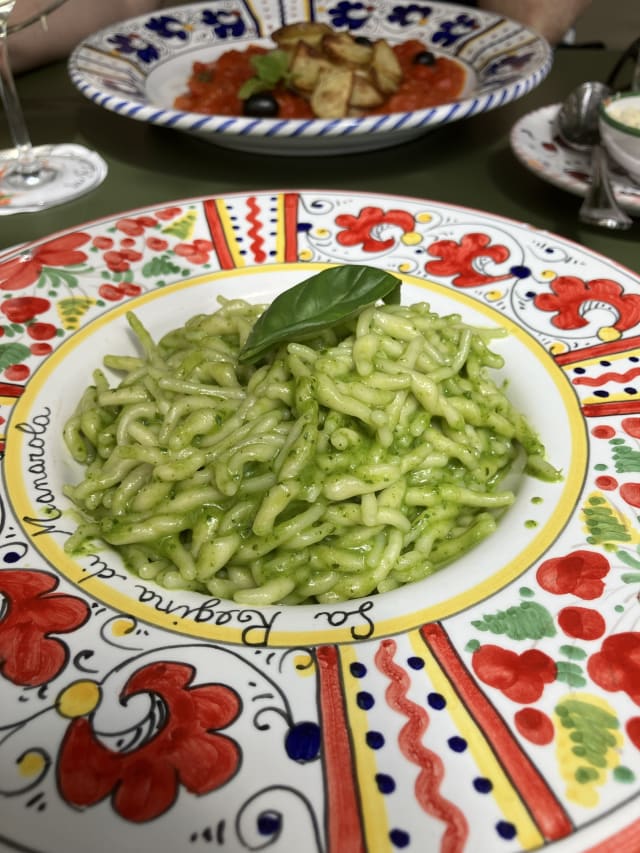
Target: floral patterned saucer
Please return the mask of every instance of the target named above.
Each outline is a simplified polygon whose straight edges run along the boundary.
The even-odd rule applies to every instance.
[[[588,153],[575,151],[567,147],[557,135],[554,123],[560,105],[556,104],[541,108],[526,115],[513,125],[510,136],[511,147],[518,160],[528,169],[536,175],[560,188],[580,196],[586,195],[590,180],[590,157]],[[632,214],[640,214],[640,188],[618,164],[610,163],[613,192],[620,205]]]
[[[640,850],[640,642],[638,592],[640,585],[640,277],[577,244],[493,215],[422,199],[337,191],[289,190],[182,200],[106,218],[0,254],[0,413],[3,428],[0,533],[0,850],[63,853],[201,850],[349,853],[353,851],[525,851],[548,845],[563,853]],[[105,353],[127,351],[126,310],[135,310],[154,335],[214,307],[217,293],[263,301],[320,268],[346,262],[385,267],[402,278],[404,301],[428,301],[437,311],[454,310],[473,322],[506,326],[504,378],[512,398],[534,424],[565,477],[559,485],[523,478],[514,506],[490,539],[436,575],[399,590],[338,605],[252,608],[183,591],[170,592],[131,576],[108,548],[71,560],[62,548],[73,527],[62,487],[70,471],[60,426]]]

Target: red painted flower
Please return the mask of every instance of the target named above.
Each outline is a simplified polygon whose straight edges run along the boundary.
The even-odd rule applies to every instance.
[[[156,237],[148,237],[146,241],[147,247],[153,251],[165,251],[168,247],[168,240]]]
[[[117,301],[129,296],[137,296],[143,291],[139,285],[123,282],[116,285],[106,283],[101,285],[98,290],[101,297],[110,301]]]
[[[534,299],[534,303],[539,310],[550,312],[555,312],[556,316],[551,321],[553,325],[563,330],[579,329],[589,324],[584,315],[593,304],[604,303],[611,306],[617,319],[611,326],[619,331],[623,331],[633,327],[640,321],[640,296],[632,294],[625,294],[622,286],[613,280],[597,279],[588,282],[573,276],[560,276],[554,280],[551,286],[552,293],[539,294]]]
[[[502,263],[509,258],[509,250],[503,245],[490,245],[490,237],[482,233],[471,233],[463,236],[459,243],[451,240],[435,241],[428,249],[429,254],[440,259],[425,263],[425,271],[431,275],[445,277],[453,276],[453,284],[458,287],[470,287],[493,283],[512,277],[512,273],[496,276],[489,275],[483,271],[485,258],[497,263]]]
[[[131,696],[144,693],[154,694],[162,700],[166,709],[161,728],[140,746],[129,751],[116,751],[104,745],[92,729],[89,719],[79,717],[71,723],[59,753],[58,772],[59,787],[65,800],[77,807],[91,806],[111,795],[113,807],[121,817],[136,823],[151,820],[166,812],[176,799],[180,784],[196,795],[206,794],[226,784],[237,772],[240,760],[240,751],[236,741],[216,731],[231,724],[240,712],[240,701],[235,691],[223,684],[210,684],[191,687],[194,671],[190,665],[159,661],[135,672],[124,688],[121,699],[124,705]]]
[[[203,264],[209,262],[209,253],[213,248],[213,244],[209,241],[197,239],[190,243],[181,243],[176,245],[174,249],[174,253],[195,264]]]
[[[157,219],[166,220],[173,219],[181,213],[181,207],[170,207],[156,212]]]
[[[90,238],[88,234],[81,232],[75,232],[43,243],[33,249],[30,254],[24,254],[0,264],[0,289],[8,291],[19,290],[37,282],[44,267],[66,267],[85,262],[88,258],[85,252],[78,251],[78,247],[88,242]]]
[[[482,646],[475,651],[472,658],[472,666],[477,676],[485,683],[502,691],[506,696],[514,701],[525,704],[537,701],[543,693],[544,685],[555,681],[557,670],[555,662],[546,654],[536,649],[530,649],[520,654],[494,645],[488,644]]]
[[[40,297],[28,296],[15,297],[4,300],[0,305],[0,309],[10,322],[17,323],[23,323],[34,318],[38,314],[44,313],[49,309],[51,304],[49,300]]]
[[[562,557],[552,558],[543,562],[538,569],[536,576],[540,586],[549,592],[556,594],[573,594],[580,598],[589,600],[597,598],[601,595],[604,589],[602,578],[606,576],[610,569],[610,565],[607,559],[598,553],[585,550],[577,550]]]
[[[534,708],[524,708],[517,711],[514,717],[515,725],[519,733],[533,744],[542,746],[552,742],[554,735],[554,725],[550,718],[543,712]]]
[[[627,733],[630,739],[637,749],[640,750],[640,717],[632,717],[627,721],[626,728]]]
[[[558,615],[558,623],[563,632],[567,635],[577,639],[588,640],[594,640],[599,638],[605,633],[606,627],[606,622],[599,612],[590,608],[578,607],[573,606],[561,609]]]
[[[129,236],[139,236],[143,234],[146,228],[156,227],[157,221],[154,217],[148,216],[141,216],[136,218],[124,218],[117,221],[116,228]]]
[[[397,242],[394,237],[380,239],[382,230],[381,226],[390,225],[400,229],[405,233],[413,231],[415,225],[413,216],[405,211],[397,210],[384,211],[378,207],[363,207],[357,217],[349,214],[342,214],[337,216],[335,221],[338,226],[345,229],[337,234],[337,243],[346,246],[362,245],[363,250],[367,252],[377,252],[391,249]]]
[[[600,651],[590,657],[587,665],[588,673],[595,682],[604,689],[611,692],[622,691],[626,692],[635,703],[640,705],[640,632],[625,632],[618,634],[611,635],[603,641]]]
[[[112,248],[114,244],[113,238],[104,235],[100,235],[93,238],[92,245],[96,248],[103,250]]]
[[[106,251],[103,256],[105,262],[108,268],[114,272],[125,272],[129,270],[131,262],[139,261],[142,257],[142,253],[131,249],[123,249],[119,251],[115,250]]]
[[[34,686],[42,685],[53,679],[63,668],[67,659],[67,648],[60,640],[53,638],[53,634],[70,632],[78,628],[88,619],[89,609],[86,603],[75,596],[53,592],[58,585],[58,580],[50,573],[26,570],[0,570],[0,594],[5,600],[4,607],[0,607],[0,672],[9,680],[16,684]]]

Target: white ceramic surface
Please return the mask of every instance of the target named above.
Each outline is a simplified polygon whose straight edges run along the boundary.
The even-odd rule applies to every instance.
[[[526,94],[546,77],[552,64],[552,52],[544,39],[513,21],[494,14],[440,2],[410,5],[342,3],[317,7],[298,0],[285,4],[264,0],[250,3],[246,0],[208,2],[179,6],[110,26],[79,43],[69,59],[69,74],[74,85],[97,105],[133,119],[185,131],[222,146],[263,154],[301,155],[338,154],[388,147],[416,138],[434,126],[458,120],[499,107]],[[174,110],[174,97],[184,90],[194,59],[210,60],[225,50],[245,47],[251,43],[269,43],[269,35],[285,23],[309,19],[320,20],[355,34],[397,41],[418,38],[434,51],[457,58],[468,68],[468,86],[461,100],[414,112],[341,119],[287,120],[205,115]]]
[[[207,850],[321,853],[418,851],[516,853],[548,847],[559,853],[637,849],[640,788],[640,632],[638,628],[640,465],[640,277],[566,239],[493,215],[422,199],[339,191],[288,190],[187,199],[113,215],[0,255],[0,413],[3,445],[0,530],[0,849],[55,853],[166,853]],[[565,472],[564,482],[549,486],[526,477],[518,486],[517,504],[488,541],[427,581],[335,606],[253,608],[135,581],[109,548],[69,561],[60,551],[74,524],[60,485],[70,474],[59,428],[105,352],[131,348],[123,314],[133,308],[156,334],[214,305],[218,292],[260,301],[329,264],[362,263],[387,269],[404,279],[404,301],[422,299],[485,325],[505,324],[510,335],[500,342],[509,394],[532,421]]]
[[[601,105],[599,113],[599,124],[602,141],[612,160],[628,172],[635,182],[640,185],[640,93],[624,92],[605,100]],[[625,113],[628,109],[633,111],[634,119],[630,124],[625,121]]]
[[[585,196],[590,180],[590,154],[572,150],[562,142],[555,129],[555,120],[560,104],[553,104],[527,114],[514,124],[510,134],[510,142],[513,153],[524,166],[539,177],[560,188],[579,196]],[[640,184],[635,183],[626,171],[616,164],[611,163],[611,175],[613,192],[620,205],[633,215],[640,214]]]

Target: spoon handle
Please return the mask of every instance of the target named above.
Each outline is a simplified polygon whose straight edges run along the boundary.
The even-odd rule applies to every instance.
[[[597,143],[592,150],[592,168],[591,183],[586,196],[579,211],[579,218],[585,223],[613,229],[627,229],[631,227],[633,221],[619,206],[614,196],[610,183],[607,156],[603,146]]]

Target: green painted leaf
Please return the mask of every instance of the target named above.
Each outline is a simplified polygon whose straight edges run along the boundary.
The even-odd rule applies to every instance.
[[[536,602],[530,601],[524,601],[519,604],[493,614],[484,614],[481,620],[472,621],[473,626],[479,630],[496,634],[503,634],[515,640],[532,639],[538,639],[555,636],[556,631],[553,619],[549,611],[544,607]]]
[[[26,346],[17,342],[13,342],[8,344],[0,344],[0,369],[4,369],[9,366],[23,362],[30,354],[30,349]]]
[[[350,318],[366,307],[381,299],[387,302],[399,302],[401,280],[383,270],[361,265],[344,265],[323,270],[279,295],[257,320],[239,356],[241,362],[254,362],[274,345],[289,341],[300,341]]]

